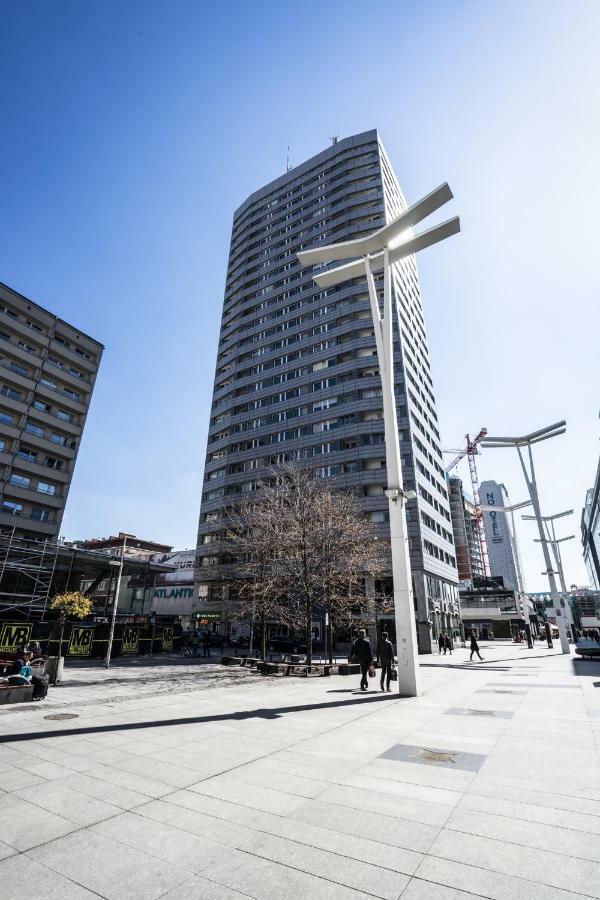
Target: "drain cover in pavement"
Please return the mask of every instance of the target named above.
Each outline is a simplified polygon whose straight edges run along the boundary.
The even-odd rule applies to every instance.
[[[427,748],[411,745],[396,744],[380,755],[379,758],[400,762],[424,764],[445,767],[455,767],[463,770],[477,772],[485,760],[485,755],[466,752]]]
[[[79,717],[78,714],[68,713],[58,713],[56,714],[52,714],[44,716],[44,719],[49,720],[54,720],[58,721],[74,719]]]

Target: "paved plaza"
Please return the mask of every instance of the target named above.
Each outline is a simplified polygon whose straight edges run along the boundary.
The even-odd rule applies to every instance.
[[[499,641],[482,645],[483,663],[469,663],[469,650],[457,649],[452,656],[421,657],[424,694],[409,701],[379,692],[377,681],[366,695],[357,691],[358,678],[275,678],[179,658],[119,663],[108,672],[94,665],[67,669],[65,686],[51,690],[48,701],[0,710],[0,896],[5,900],[25,896],[65,900],[103,897],[112,900],[222,900],[249,897],[259,900],[357,900],[369,897],[410,900],[575,900],[579,897],[600,898],[600,663],[579,661],[536,644],[536,650]]]

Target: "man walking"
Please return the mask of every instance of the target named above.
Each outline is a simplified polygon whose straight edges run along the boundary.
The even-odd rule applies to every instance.
[[[445,635],[444,638],[444,653],[445,655],[447,650],[452,656],[452,641],[449,635]]]
[[[389,641],[387,632],[382,632],[379,655],[381,663],[381,674],[380,685],[382,693],[385,689],[390,692],[391,673],[394,660],[394,652],[392,643]],[[384,680],[388,681],[384,689]]]
[[[366,691],[368,687],[368,671],[373,661],[373,657],[370,642],[366,635],[365,629],[361,629],[358,637],[355,641],[352,647],[351,656],[357,659],[360,665],[361,671],[360,691]]]
[[[210,650],[210,643],[211,641],[210,632],[207,628],[202,633],[203,658],[211,657]]]
[[[444,648],[444,636],[442,632],[440,632],[438,639],[439,653],[441,654]]]
[[[482,658],[480,654],[475,631],[471,629],[470,636],[470,661],[472,661],[473,653],[476,653],[479,659],[482,660]]]

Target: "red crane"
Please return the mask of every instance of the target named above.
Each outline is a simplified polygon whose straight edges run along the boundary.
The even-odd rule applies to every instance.
[[[479,485],[475,456],[479,453],[478,444],[487,436],[487,428],[481,428],[480,432],[472,439],[466,434],[466,445],[446,468],[448,474],[466,455],[468,459],[476,516],[478,537],[486,576],[490,576],[490,570],[486,539],[480,500]]]

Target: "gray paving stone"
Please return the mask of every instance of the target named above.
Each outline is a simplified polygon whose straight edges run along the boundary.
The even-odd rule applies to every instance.
[[[77,825],[56,814],[37,807],[14,795],[4,795],[0,803],[0,834],[4,843],[19,851],[23,851],[73,831],[77,829]]]
[[[39,776],[18,768],[10,767],[8,770],[0,772],[0,789],[9,792],[15,791],[32,785],[45,783],[45,779]]]
[[[566,890],[562,890],[542,883],[492,871],[477,865],[468,865],[461,862],[444,859],[429,855],[423,861],[414,880],[420,878],[433,887],[436,883],[458,892],[458,897],[462,899],[464,891],[469,900],[473,894],[477,897],[481,896],[495,900],[580,900],[589,896]],[[425,900],[429,900],[429,896],[426,892],[422,895]],[[431,896],[432,900],[437,897],[432,891]],[[402,900],[407,896],[402,894]]]
[[[130,809],[148,802],[148,796],[88,775],[84,773],[77,773],[55,781],[56,786],[63,785],[73,791],[94,798],[99,799],[120,809]]]
[[[159,782],[143,776],[130,773],[114,768],[106,766],[98,766],[85,773],[89,777],[94,778],[100,781],[105,781],[113,785],[153,798],[157,798],[169,793],[173,790],[172,786]]]
[[[249,896],[209,880],[205,877],[196,877],[187,881],[165,894],[161,900],[238,900]]]
[[[40,864],[25,854],[21,854],[0,862],[0,892],[3,900],[23,900],[24,895],[32,894],[41,900],[97,900],[98,895],[89,891],[81,886]]]
[[[17,791],[14,795],[33,804],[79,825],[89,825],[118,814],[120,809],[101,800],[90,797],[67,788],[60,780],[45,783]]]
[[[578,830],[498,815],[464,808],[459,808],[452,813],[446,824],[446,828],[462,832],[499,840],[594,862],[600,862],[600,834],[588,834]]]
[[[600,865],[595,863],[550,852],[521,846],[503,841],[476,836],[443,829],[430,848],[430,854],[507,875],[518,874],[519,878],[540,885],[545,885],[584,894],[600,899]]]
[[[127,812],[109,820],[104,821],[94,826],[92,831],[132,847],[164,861],[197,874],[218,861],[227,853],[228,848],[214,841],[189,832],[180,827],[170,826],[163,822],[158,822],[138,814]]]
[[[470,793],[462,797],[459,805],[459,809],[469,809],[506,817],[510,820],[521,819],[525,821],[557,826],[600,836],[600,804],[593,804],[595,811],[591,814],[579,811],[577,807],[577,802],[572,801],[572,807],[550,807],[545,804],[540,805],[539,800],[544,798],[540,798],[535,792],[531,792],[531,802],[525,802],[519,799],[496,797],[492,800],[488,797]],[[553,795],[549,795],[549,800],[555,804],[560,799]]]
[[[257,900],[297,900],[302,897],[309,897],[313,900],[366,900],[370,895],[346,887],[337,883],[255,856],[234,850],[227,861],[213,867],[210,873],[211,879],[241,892],[245,892]]]
[[[190,790],[213,797],[229,801],[280,815],[287,815],[305,804],[305,798],[264,787],[259,787],[252,785],[243,785],[238,781],[227,776],[218,776],[207,781],[189,785]]]
[[[397,818],[407,819],[429,825],[443,826],[451,812],[451,806],[400,795],[396,795],[370,790],[336,785],[325,791],[319,798],[324,802],[335,804],[341,807],[347,807],[367,813],[380,814]],[[340,809],[340,815],[344,814]]]
[[[88,829],[51,842],[28,852],[29,857],[109,900],[154,900],[189,878],[189,870],[167,865],[156,859],[131,847],[103,836]]]
[[[437,884],[417,878],[413,878],[405,890],[402,894],[402,900],[485,900],[483,895],[468,893],[443,885]]]
[[[439,831],[437,827],[403,819],[393,818],[389,816],[368,814],[358,810],[342,807],[317,800],[309,803],[289,817],[295,819],[343,833],[367,837],[372,840],[421,853],[426,852]]]

